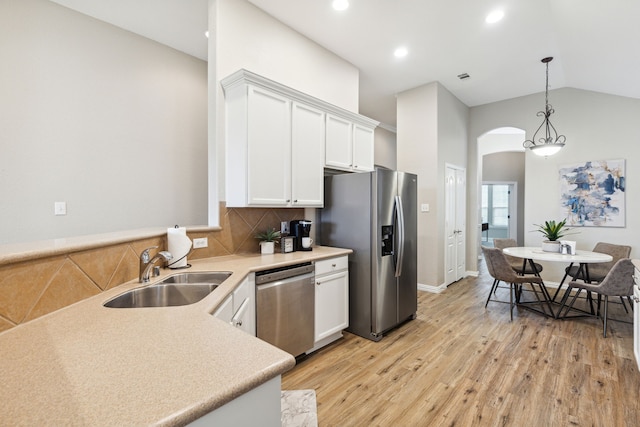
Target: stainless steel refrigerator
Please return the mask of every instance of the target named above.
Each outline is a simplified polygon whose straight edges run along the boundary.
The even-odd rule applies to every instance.
[[[373,172],[335,175],[325,177],[325,204],[318,214],[318,237],[322,245],[354,249],[349,258],[349,331],[360,336],[376,341],[380,340],[384,333],[416,315],[417,303],[417,175],[384,169],[377,169]]]

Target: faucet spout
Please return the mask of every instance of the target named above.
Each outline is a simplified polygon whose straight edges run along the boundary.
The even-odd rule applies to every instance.
[[[145,249],[140,256],[140,266],[139,283],[146,283],[150,281],[150,273],[156,261],[162,259],[165,261],[170,261],[173,257],[171,253],[167,251],[161,251],[157,253],[154,257],[150,257],[149,250],[158,248],[156,246]]]

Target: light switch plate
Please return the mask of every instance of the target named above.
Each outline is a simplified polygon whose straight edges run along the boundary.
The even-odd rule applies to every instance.
[[[54,215],[59,216],[68,214],[67,213],[66,202],[54,202]]]

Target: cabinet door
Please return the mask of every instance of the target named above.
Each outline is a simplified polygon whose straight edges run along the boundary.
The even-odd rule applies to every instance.
[[[634,353],[639,371],[640,369],[640,284],[638,281],[640,277],[640,272],[636,268],[634,276],[634,305]]]
[[[348,271],[343,271],[338,273],[328,275],[320,278],[316,278],[315,307],[315,332],[314,341],[317,342],[331,335],[348,327]]]
[[[247,153],[247,203],[251,206],[286,206],[290,203],[291,173],[290,103],[288,99],[266,90],[250,86],[248,90]],[[226,164],[226,168],[242,167]]]
[[[372,171],[374,168],[374,130],[369,128],[354,124],[353,131],[353,168],[357,171]]]
[[[233,308],[233,299],[230,294],[225,300],[216,310],[213,314],[213,316],[222,320],[226,322],[230,323],[234,313]]]
[[[254,336],[256,335],[256,321],[255,298],[255,275],[252,273],[244,280],[242,284],[235,289],[233,293],[233,315],[231,321],[232,325]]]
[[[325,154],[325,165],[328,167],[350,170],[352,165],[352,122],[327,114],[326,119]]]
[[[292,179],[292,206],[309,207],[323,207],[324,162],[325,118],[322,111],[294,102],[292,106]]]

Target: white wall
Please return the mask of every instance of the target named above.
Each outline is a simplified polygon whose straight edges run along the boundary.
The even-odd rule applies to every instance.
[[[637,119],[640,115],[640,100],[569,88],[550,91],[549,98],[556,112],[551,119],[558,131],[567,137],[567,144],[557,155],[544,159],[527,151],[525,159],[525,198],[524,231],[525,245],[538,247],[543,237],[538,233],[529,233],[535,224],[551,219],[560,219],[558,170],[561,165],[572,164],[590,160],[626,159],[627,182],[626,209],[626,228],[583,227],[572,238],[578,242],[578,249],[591,249],[599,241],[632,245],[632,257],[640,257],[640,223],[635,219],[640,207],[640,198],[634,196],[634,189],[640,187],[640,178],[633,173],[640,161],[640,150],[637,145],[640,138],[640,127]],[[544,93],[532,95],[471,108],[469,138],[470,160],[469,167],[474,169],[472,175],[477,181],[469,188],[477,191],[469,195],[469,205],[473,207],[473,214],[468,217],[476,222],[479,202],[477,189],[481,178],[477,166],[477,138],[490,129],[506,126],[512,126],[525,129],[529,139],[540,123],[536,113],[544,107]],[[545,279],[558,282],[562,277],[562,266],[550,264],[545,266]],[[478,251],[476,242],[468,246],[469,251]]]
[[[216,15],[216,71],[218,81],[238,70],[243,68],[300,91],[353,112],[358,112],[359,71],[356,67],[268,15],[245,0],[214,0],[217,8]],[[224,99],[219,89],[217,108],[217,143],[219,190],[222,201],[224,198]]]
[[[466,169],[468,163],[466,142],[468,138],[467,132],[469,113],[468,108],[443,86],[438,83],[438,144],[439,148],[438,159],[438,176],[437,180],[438,190],[438,204],[443,208],[439,211],[438,222],[438,241],[433,243],[438,246],[440,263],[438,265],[438,284],[444,284],[445,274],[445,244],[446,240],[445,213],[445,180],[446,164]],[[475,270],[475,265],[467,266],[465,270]],[[464,228],[468,235],[468,226]]]
[[[0,2],[0,137],[0,180],[2,188],[0,243],[38,240],[153,226],[206,224],[206,146],[207,130],[206,117],[207,87],[205,62],[46,0],[21,0]],[[54,201],[66,201],[67,216],[54,216]]]
[[[397,165],[399,170],[418,174],[418,204],[426,203],[430,205],[430,212],[418,214],[418,283],[430,286],[441,286],[444,282],[444,228],[445,214],[444,203],[445,165],[450,164],[465,167],[467,162],[467,133],[468,109],[439,83],[431,83],[398,94],[397,112],[398,122],[397,147]]]
[[[381,127],[376,127],[374,134],[374,163],[376,166],[380,166],[395,170],[397,169],[397,134]]]
[[[437,266],[440,262],[437,246],[433,244],[438,237],[437,229],[438,213],[442,206],[437,203],[438,151],[437,118],[437,84],[433,83],[400,93],[397,97],[397,169],[407,172],[418,174],[418,204],[429,203],[432,210],[427,214],[422,213],[418,215],[418,282],[425,285],[437,286],[438,282]]]

